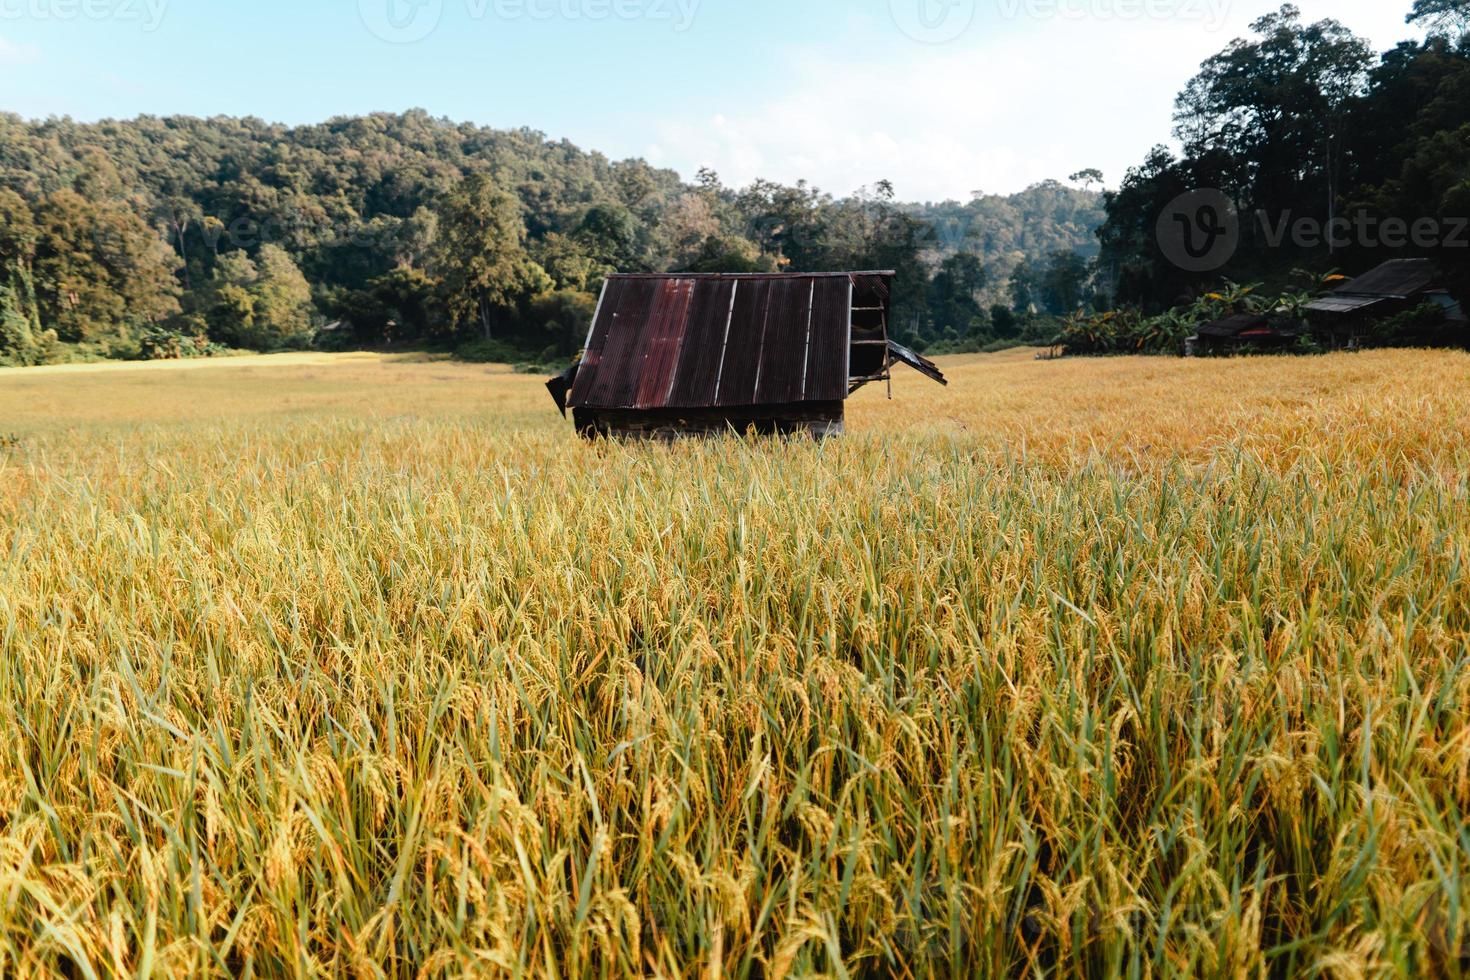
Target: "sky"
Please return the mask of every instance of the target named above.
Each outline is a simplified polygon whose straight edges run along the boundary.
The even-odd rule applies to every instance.
[[[888,178],[902,200],[968,200],[972,192],[1009,193],[1090,167],[1102,170],[1110,187],[1170,135],[1173,98],[1204,60],[1280,4],[1275,0],[306,0],[0,0],[0,109],[34,119],[60,114],[84,121],[145,115],[247,115],[295,125],[344,115],[422,107],[435,115],[497,127],[529,127],[620,159],[639,156],[688,176],[710,165],[733,187],[760,177],[791,183],[801,178],[840,196]],[[1295,0],[1309,20],[1333,16],[1383,50],[1417,34],[1403,22],[1412,0]]]

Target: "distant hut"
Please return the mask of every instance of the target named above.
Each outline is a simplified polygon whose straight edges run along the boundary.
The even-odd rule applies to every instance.
[[[866,384],[889,381],[893,364],[904,363],[942,384],[948,383],[936,365],[890,338],[893,272],[725,275],[715,274],[613,275],[605,285],[580,365],[547,385],[564,414],[570,408],[578,432],[584,435],[659,438],[755,430],[760,433],[830,435],[843,432],[846,398]]]
[[[1200,327],[1195,335],[1186,341],[1186,354],[1192,356],[1228,353],[1245,350],[1277,350],[1288,347],[1298,342],[1303,333],[1300,323],[1289,318],[1265,313],[1238,314],[1207,323]]]
[[[1352,343],[1371,332],[1373,324],[1443,297],[1448,317],[1453,302],[1442,289],[1437,289],[1438,275],[1430,259],[1398,259],[1389,261],[1367,273],[1340,286],[1332,293],[1307,305],[1306,312],[1313,330],[1335,345]]]

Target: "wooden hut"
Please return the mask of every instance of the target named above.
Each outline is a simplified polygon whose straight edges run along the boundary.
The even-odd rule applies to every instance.
[[[1195,335],[1186,341],[1186,356],[1229,353],[1250,350],[1280,350],[1298,343],[1303,333],[1300,323],[1289,318],[1265,313],[1232,315],[1202,325]]]
[[[1370,332],[1375,323],[1415,308],[1430,300],[1438,277],[1430,259],[1413,258],[1391,260],[1362,275],[1343,284],[1331,293],[1306,305],[1306,313],[1314,332],[1334,345],[1351,344]]]
[[[851,273],[726,275],[720,274],[613,275],[605,283],[583,357],[574,369],[547,384],[562,411],[571,410],[577,430],[584,435],[661,438],[729,432],[840,434],[844,429],[846,398],[866,384],[889,381],[894,364],[904,363],[942,384],[948,383],[934,364],[889,337],[893,272]]]

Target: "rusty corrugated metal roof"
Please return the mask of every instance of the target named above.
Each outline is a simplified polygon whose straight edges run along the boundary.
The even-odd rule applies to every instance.
[[[1315,300],[1307,304],[1305,308],[1308,312],[1335,314],[1361,313],[1381,304],[1387,304],[1392,297],[1369,295],[1333,294]]]
[[[857,273],[718,275],[616,275],[608,277],[569,402],[572,407],[639,409],[736,407],[844,400],[848,393],[850,337],[855,294],[887,315],[893,272]]]
[[[1435,279],[1434,267],[1429,259],[1415,258],[1390,260],[1363,275],[1344,284],[1335,290],[1336,294],[1351,296],[1369,296],[1385,298],[1409,299],[1431,287]]]

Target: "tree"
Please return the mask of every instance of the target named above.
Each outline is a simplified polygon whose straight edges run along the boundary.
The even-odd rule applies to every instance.
[[[349,322],[357,343],[372,346],[439,339],[446,335],[449,323],[439,304],[441,284],[424,270],[402,265],[373,280],[366,289],[343,291],[325,296],[325,305],[333,316]]]
[[[1343,119],[1350,100],[1364,91],[1373,54],[1367,43],[1331,18],[1304,26],[1299,8],[1287,3],[1276,12],[1258,19],[1250,26],[1256,40],[1235,39],[1226,50],[1207,60],[1176,102],[1176,134],[1192,157],[1218,152],[1241,163],[1229,189],[1255,206],[1275,213],[1313,199],[1325,202],[1328,221],[1336,214]]]
[[[1470,0],[1415,0],[1413,8],[1406,21],[1412,24],[1423,24],[1432,32],[1446,35],[1452,38],[1460,38],[1470,32]]]
[[[442,295],[445,307],[456,326],[477,326],[486,341],[493,340],[496,322],[525,301],[550,289],[553,284],[543,268],[533,261],[526,249],[527,232],[516,199],[495,185],[490,177],[478,173],[467,178],[443,201],[439,211],[439,237],[435,264],[443,284]]]
[[[42,363],[50,357],[55,347],[56,334],[42,330],[35,295],[33,269],[38,233],[28,205],[23,198],[8,189],[0,188],[0,360],[23,365]]]
[[[896,333],[900,338],[917,339],[917,328],[928,317],[928,272],[922,257],[931,229],[896,203],[894,186],[888,180],[879,180],[871,197],[859,194],[854,204],[868,224],[868,232],[863,253],[852,257],[847,267],[890,270],[896,273],[892,299],[892,314]],[[828,267],[839,268],[845,264],[840,261]]]
[[[574,237],[587,254],[603,265],[607,271],[637,271],[637,261],[640,226],[638,220],[627,208],[617,204],[604,203],[595,205],[589,209],[578,226]]]
[[[641,159],[617,163],[613,168],[617,195],[626,206],[632,208],[645,204],[659,192],[661,182],[658,173]]]
[[[1104,182],[1104,175],[1101,170],[1094,168],[1089,168],[1070,175],[1068,180],[1074,183],[1082,183],[1085,189],[1090,190],[1095,186],[1101,186]]]
[[[1054,251],[1070,248],[1090,259],[1098,253],[1097,229],[1106,221],[1103,194],[1049,179],[1012,195],[981,195],[966,203],[950,202],[912,206],[908,211],[933,229],[926,241],[926,258],[941,261],[948,256],[968,251],[980,257],[989,279],[982,301],[986,306],[1009,300],[1008,284],[1012,274],[1024,260],[1041,260]]]
[[[1011,308],[1004,304],[994,304],[990,310],[991,326],[993,334],[996,338],[1005,340],[1014,339],[1020,335],[1021,325],[1019,320]]]
[[[659,257],[666,266],[675,269],[684,268],[697,261],[704,249],[705,243],[722,234],[722,224],[715,211],[720,202],[713,196],[699,191],[682,195],[670,204],[662,216],[656,235]]]
[[[571,289],[561,289],[537,297],[532,304],[532,312],[550,349],[559,357],[575,355],[585,341],[596,309],[597,298],[589,293]]]
[[[398,326],[397,339],[408,340],[435,338],[443,334],[446,320],[439,307],[439,283],[422,270],[406,266],[401,266],[372,283],[372,293],[382,308],[388,312],[390,322]]]
[[[267,244],[262,247],[256,261],[258,274],[254,290],[254,341],[250,346],[265,350],[307,346],[312,338],[314,310],[309,283],[286,251],[278,246]]]
[[[1048,257],[1047,265],[1040,282],[1040,296],[1042,305],[1052,314],[1063,315],[1074,313],[1087,302],[1087,286],[1091,276],[1090,264],[1075,251],[1063,250],[1054,253]]]
[[[0,187],[0,267],[11,269],[26,265],[33,259],[38,237],[38,231],[29,205],[20,195],[6,188]]]
[[[32,278],[47,319],[60,318],[69,338],[96,353],[132,354],[142,326],[171,315],[168,304],[115,299],[119,289],[141,282],[181,299],[188,316],[169,324],[174,331],[221,333],[256,344],[256,288],[213,275],[222,257],[243,252],[256,265],[266,244],[282,248],[310,285],[318,306],[357,328],[333,338],[372,344],[438,337],[470,325],[482,334],[489,319],[498,340],[541,347],[545,336],[529,302],[543,287],[597,293],[604,275],[613,270],[788,271],[891,267],[901,273],[892,329],[921,335],[949,314],[931,315],[929,279],[953,255],[972,252],[991,275],[980,309],[1002,298],[1007,279],[1019,261],[1071,247],[1090,259],[1102,214],[1100,194],[1048,180],[1019,194],[923,205],[900,203],[891,184],[879,182],[860,194],[838,198],[804,182],[789,186],[760,180],[742,190],[728,186],[709,169],[686,184],[677,173],[636,160],[614,162],[528,129],[496,130],[434,118],[414,110],[288,128],[252,119],[150,118],[89,124],[59,118],[33,124],[0,112],[0,185],[21,194],[36,217],[63,190],[88,202],[73,224],[64,199],[52,207],[50,247],[34,258]],[[446,273],[468,250],[442,243],[437,223],[449,199],[476,173],[506,193],[522,226],[521,248],[548,276],[529,288],[511,275],[508,303],[456,318],[439,306],[451,291]],[[152,251],[163,274],[112,276],[91,244],[99,210],[133,213],[157,246],[114,250],[115,265]],[[431,282],[440,294],[426,304],[421,290]]]
[[[792,187],[758,179],[739,193],[734,202],[735,211],[742,223],[741,234],[755,244],[760,253],[770,257],[777,268],[803,270],[817,269],[825,263],[823,253],[832,247],[833,241],[823,218],[830,217],[831,201],[802,180]]]
[[[724,189],[720,176],[712,167],[702,166],[697,171],[695,182],[696,186],[708,197],[717,198],[722,195]]]
[[[254,288],[260,276],[256,265],[243,250],[221,255],[212,273],[210,283],[202,302],[202,316],[211,337],[224,344],[244,348],[252,346],[255,338],[255,309]]]
[[[410,217],[402,221],[398,230],[395,260],[399,266],[414,266],[421,267],[430,259],[439,233],[438,214],[428,207],[419,206]]]
[[[533,253],[536,260],[550,277],[556,289],[587,290],[599,273],[598,264],[576,240],[552,231],[536,245]]]
[[[184,196],[172,196],[162,203],[161,214],[169,229],[175,246],[182,260],[182,273],[186,290],[192,290],[193,286],[192,280],[193,272],[190,266],[189,233],[192,227],[203,220],[203,216],[197,203]]]
[[[705,239],[694,258],[680,270],[697,273],[756,273],[777,271],[775,262],[771,256],[763,256],[755,245],[748,240],[737,235],[711,235]]]
[[[930,286],[930,307],[935,327],[940,331],[951,330],[961,336],[978,333],[985,325],[986,315],[980,300],[988,281],[988,275],[978,256],[971,253],[959,253],[943,261]]]
[[[1295,8],[1288,6],[1253,25],[1256,37],[1236,41],[1205,64],[1178,99],[1177,132],[1186,150],[1180,159],[1158,147],[1107,196],[1098,274],[1118,303],[1138,305],[1149,313],[1192,302],[1227,278],[1285,287],[1291,268],[1359,273],[1384,260],[1409,253],[1438,256],[1451,288],[1462,278],[1463,254],[1452,249],[1387,247],[1380,235],[1358,233],[1360,217],[1412,223],[1426,217],[1451,222],[1470,210],[1470,66],[1470,46],[1436,32],[1423,42],[1403,42],[1384,54],[1370,72],[1367,47],[1333,20],[1303,26]],[[1221,188],[1234,201],[1242,217],[1240,242],[1226,266],[1203,273],[1186,272],[1169,262],[1158,245],[1157,222],[1184,193],[1202,188]],[[1253,217],[1260,210],[1271,223],[1309,219],[1324,223],[1341,214],[1354,228],[1348,249],[1296,244],[1290,236],[1274,240]],[[1470,8],[1470,0],[1426,0],[1416,6],[1414,18],[1423,23]]]
[[[313,312],[310,285],[285,250],[275,245],[264,245],[256,261],[240,250],[223,255],[215,268],[203,310],[203,318],[214,340],[237,347],[259,350],[273,350],[305,346],[311,341]]]
[[[100,341],[126,344],[133,327],[160,322],[178,311],[177,254],[125,204],[115,201],[93,201],[68,188],[51,195],[37,210],[38,240],[35,263],[36,285],[42,322],[68,341]]]
[[[1008,283],[1008,289],[1011,301],[1011,308],[1018,313],[1035,312],[1040,302],[1040,281],[1042,273],[1035,263],[1026,260],[1016,267]]]

